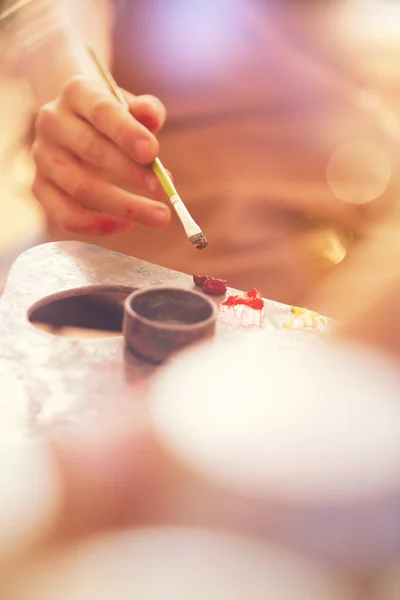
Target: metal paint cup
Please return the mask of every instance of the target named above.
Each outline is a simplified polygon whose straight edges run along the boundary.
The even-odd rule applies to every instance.
[[[123,333],[126,346],[131,352],[147,361],[158,364],[162,362],[172,354],[187,346],[213,336],[215,334],[217,319],[217,308],[213,301],[199,292],[181,288],[167,287],[154,287],[135,291],[126,300],[124,306],[124,312]]]

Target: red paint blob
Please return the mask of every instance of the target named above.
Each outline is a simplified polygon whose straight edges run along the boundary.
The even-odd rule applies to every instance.
[[[119,225],[114,219],[110,218],[104,218],[100,223],[99,228],[101,233],[105,234],[109,234],[113,233],[118,230]]]
[[[89,224],[74,227],[74,231],[81,233],[85,233],[94,235],[109,234],[116,233],[130,228],[131,224],[128,222],[119,222],[112,218],[103,218],[103,219],[94,221]]]
[[[252,288],[249,292],[246,293],[242,296],[237,295],[231,296],[226,299],[223,304],[225,306],[232,306],[243,305],[247,306],[256,310],[262,310],[264,307],[264,300],[260,292],[256,288]]]
[[[211,295],[221,295],[226,293],[227,289],[227,284],[226,280],[224,280],[207,276],[197,275],[193,275],[194,284],[198,287],[202,288],[205,293]]]
[[[224,280],[211,277],[207,277],[204,283],[203,288],[204,293],[211,295],[221,295],[226,293],[227,289],[227,282]]]
[[[194,284],[198,287],[203,288],[205,282],[208,277],[209,276],[193,275],[193,280]]]
[[[65,166],[67,163],[63,160],[57,157],[54,157],[53,159],[53,163],[60,166]]]

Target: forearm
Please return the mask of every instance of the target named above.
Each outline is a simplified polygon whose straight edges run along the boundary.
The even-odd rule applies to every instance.
[[[90,0],[85,2],[77,2],[77,0],[34,0],[17,11],[11,26],[12,40],[16,52],[18,73],[29,80],[39,106],[56,97],[65,83],[74,75],[83,73],[93,77],[98,76],[85,49],[85,42],[90,41],[96,43],[106,60],[110,58],[111,8],[109,1]]]

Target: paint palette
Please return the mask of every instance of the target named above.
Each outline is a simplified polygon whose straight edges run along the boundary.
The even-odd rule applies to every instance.
[[[157,367],[135,357],[125,350],[121,331],[122,327],[123,303],[128,294],[137,289],[165,285],[193,290],[194,286],[191,276],[164,268],[130,257],[79,242],[47,243],[31,249],[20,256],[11,269],[0,304],[0,436],[19,437],[59,427],[83,427],[103,410],[118,408],[125,403],[130,403],[139,394],[140,384],[146,381]],[[253,330],[269,332],[281,327],[282,320],[290,309],[282,305],[267,301],[263,313],[243,307],[231,312],[220,309],[217,338],[228,342],[239,335],[251,335]],[[286,340],[300,339],[302,335],[285,332]],[[219,307],[223,298],[215,297],[214,300]],[[229,293],[239,293],[231,289]]]

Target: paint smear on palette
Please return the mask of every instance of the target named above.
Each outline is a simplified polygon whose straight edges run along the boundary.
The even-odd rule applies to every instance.
[[[229,295],[223,303],[224,306],[228,306],[232,307],[240,305],[246,306],[255,310],[261,311],[264,309],[265,303],[261,293],[257,289],[253,287],[251,290],[241,295]]]
[[[261,294],[255,287],[249,291],[241,295],[229,295],[219,307],[220,315],[220,321],[226,325],[249,329],[254,328],[262,328],[265,322],[264,318],[265,314],[265,302]]]
[[[265,310],[255,310],[244,305],[228,306],[222,304],[219,308],[220,322],[226,325],[248,329],[255,328],[262,328],[265,323]]]
[[[286,329],[300,329],[311,330],[317,333],[322,333],[328,329],[328,319],[314,311],[311,311],[307,309],[294,306],[290,306],[290,310],[291,314],[289,319],[283,322],[282,326]]]

